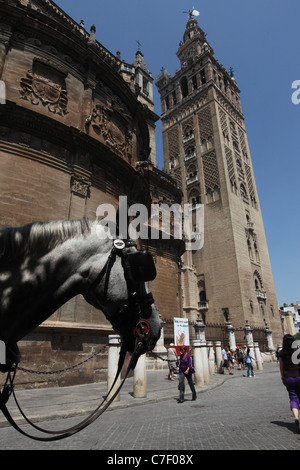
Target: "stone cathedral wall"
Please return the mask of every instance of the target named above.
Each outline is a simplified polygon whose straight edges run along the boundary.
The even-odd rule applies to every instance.
[[[120,61],[96,41],[94,28],[88,33],[82,29],[51,2],[39,0],[40,9],[32,9],[29,3],[11,0],[0,4],[1,27],[0,32],[0,79],[6,84],[6,104],[0,106],[0,228],[23,225],[35,221],[78,219],[85,216],[95,219],[97,206],[107,202],[117,208],[120,195],[127,195],[129,203],[139,202],[148,206],[152,198],[151,177],[155,180],[156,195],[163,194],[178,201],[180,195],[175,185],[166,182],[157,169],[154,177],[150,168],[145,174],[136,162],[148,163],[150,154],[149,113],[138,100],[131,83],[126,84],[119,72]],[[39,327],[19,343],[22,358],[16,384],[25,387],[66,385],[106,380],[108,335],[114,333],[104,314],[86,303],[80,295],[65,304]],[[151,246],[159,276],[150,284],[161,316],[180,315],[179,288],[178,255],[166,242],[163,246]],[[56,374],[36,374],[32,371],[41,372],[57,371]],[[173,276],[166,277],[170,269]]]

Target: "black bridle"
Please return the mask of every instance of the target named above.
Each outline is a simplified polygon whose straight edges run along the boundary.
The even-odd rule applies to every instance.
[[[139,292],[139,289],[144,282],[152,280],[156,277],[156,271],[152,256],[147,251],[140,251],[128,252],[127,248],[136,247],[136,244],[131,240],[124,241],[120,239],[115,240],[107,261],[102,269],[87,289],[84,294],[87,294],[99,285],[101,281],[105,278],[103,299],[107,301],[110,274],[117,257],[120,257],[124,273],[128,293],[128,297],[117,313],[115,319],[110,318],[113,328],[118,332],[120,323],[124,323],[125,320],[131,319],[132,324],[136,325],[134,334],[143,334],[147,340],[150,339],[152,330],[151,325],[147,319],[152,314],[151,305],[155,302],[151,292],[147,293],[147,291]]]
[[[104,298],[107,299],[109,280],[111,270],[116,260],[117,255],[121,257],[123,269],[128,291],[128,300],[122,306],[119,311],[119,315],[130,312],[135,322],[135,327],[133,333],[135,337],[135,345],[133,353],[123,380],[118,388],[113,394],[109,400],[106,400],[112,391],[121,372],[125,360],[126,350],[121,343],[121,348],[117,372],[113,383],[109,391],[100,404],[89,416],[76,425],[67,429],[54,431],[44,429],[36,425],[29,420],[21,409],[14,392],[14,380],[16,373],[19,359],[12,360],[7,373],[7,378],[0,394],[0,408],[9,423],[20,433],[34,440],[41,441],[54,441],[63,439],[75,434],[94,422],[110,405],[120,391],[130,371],[134,369],[140,355],[149,349],[149,339],[151,335],[151,324],[145,319],[151,315],[151,306],[154,301],[152,294],[144,292],[141,296],[136,288],[138,282],[154,279],[156,274],[153,258],[146,252],[134,252],[129,254],[126,249],[136,245],[131,241],[115,240],[111,251],[107,261],[103,268],[89,287],[86,292],[87,293],[98,285],[105,275]],[[39,431],[52,436],[50,437],[41,437],[31,435],[20,428],[12,417],[6,406],[6,404],[12,394],[14,398],[17,406],[27,423]],[[132,257],[138,253],[143,254],[145,263],[144,269],[139,273],[136,272],[136,260]],[[146,318],[141,318],[142,311]],[[149,271],[146,277],[145,271]],[[139,279],[139,274],[143,277]]]

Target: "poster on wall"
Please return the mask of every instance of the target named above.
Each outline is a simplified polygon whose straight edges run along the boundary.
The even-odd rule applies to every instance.
[[[186,318],[180,318],[174,317],[174,339],[176,351],[179,356],[180,354],[180,347],[184,345],[185,347],[186,345],[189,352],[189,328],[188,319]]]

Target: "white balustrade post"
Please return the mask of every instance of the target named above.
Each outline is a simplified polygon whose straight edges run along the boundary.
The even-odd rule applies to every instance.
[[[107,384],[107,393],[108,393],[114,381],[118,368],[119,357],[121,344],[120,335],[108,335],[109,340],[108,361]],[[111,392],[108,397],[109,398],[115,393],[120,385],[120,376],[119,376]],[[114,399],[114,401],[120,401],[120,394],[118,393]]]
[[[207,344],[208,350],[208,355],[209,371],[210,375],[216,374],[215,373],[215,356],[213,347],[213,343],[212,342],[208,342]]]
[[[204,383],[209,383],[210,381],[209,369],[208,358],[208,352],[206,342],[207,341],[201,340],[201,350],[203,369],[203,373]]]
[[[235,351],[236,349],[235,331],[235,329],[232,324],[230,321],[226,322],[227,334],[228,334],[229,348],[231,351]]]
[[[216,363],[217,367],[217,372],[220,372],[222,368],[223,361],[222,360],[222,354],[221,343],[220,341],[216,341],[215,344]]]
[[[143,398],[147,396],[147,384],[146,363],[146,354],[144,354],[140,356],[134,369],[133,397],[135,398]]]
[[[194,340],[192,341],[193,353],[194,364],[195,374],[195,385],[200,385],[198,386],[204,385],[203,366],[202,362],[201,345],[201,341],[199,340]]]
[[[260,351],[259,346],[259,345],[256,341],[254,344],[255,355],[257,362],[257,369],[259,370],[263,370],[263,365]]]

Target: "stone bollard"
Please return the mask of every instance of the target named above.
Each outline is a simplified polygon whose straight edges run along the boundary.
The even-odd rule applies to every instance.
[[[204,385],[203,366],[202,362],[201,345],[201,341],[199,340],[194,340],[192,341],[193,353],[194,364],[195,374],[195,385],[199,386]]]
[[[220,372],[222,368],[222,354],[221,343],[220,341],[216,341],[215,344],[216,363],[217,368],[217,372]]]
[[[259,370],[263,370],[263,366],[262,362],[261,355],[259,347],[259,345],[256,341],[256,343],[254,343],[255,356],[257,361],[257,369]]]
[[[209,383],[210,381],[209,369],[208,358],[208,354],[206,342],[205,340],[200,340],[201,342],[201,350],[203,369],[203,373],[204,383]]]
[[[108,393],[114,381],[118,368],[119,357],[121,344],[120,335],[108,335],[109,341],[108,362],[107,385],[107,393]],[[108,397],[108,398],[112,396],[116,391],[120,385],[120,374],[111,392]],[[114,399],[114,401],[120,401],[120,394],[118,393]]]
[[[231,351],[235,351],[236,349],[235,331],[235,329],[230,321],[226,322],[226,326],[228,338],[229,344],[229,348]]]
[[[146,354],[144,354],[140,356],[134,369],[133,397],[135,398],[145,398],[147,395],[147,384],[146,363]]]
[[[210,375],[216,374],[215,373],[215,356],[213,347],[213,343],[212,342],[208,342],[207,344],[208,350],[208,355],[209,371]]]
[[[269,352],[270,351],[275,351],[275,346],[274,348],[273,341],[272,332],[269,327],[267,323],[265,326],[265,327],[267,342]]]

